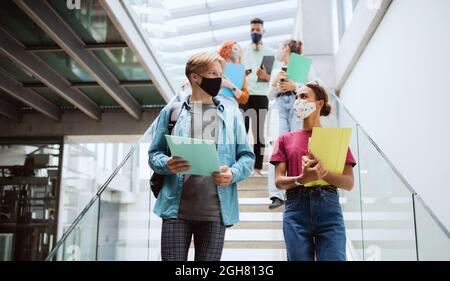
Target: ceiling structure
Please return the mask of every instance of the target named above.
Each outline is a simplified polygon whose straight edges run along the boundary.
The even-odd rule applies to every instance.
[[[237,1],[217,0],[131,0],[131,5],[139,16],[140,23],[146,30],[152,42],[160,54],[166,69],[170,72],[175,84],[181,84],[184,79],[184,64],[189,56],[200,51],[216,51],[224,40],[236,40],[242,47],[250,42],[250,32],[249,23],[252,18],[258,17],[263,19],[266,32],[263,41],[272,48],[276,48],[283,40],[292,38],[298,11],[298,0],[241,0]]]
[[[205,50],[215,51],[223,41],[233,39],[243,46],[250,43],[249,20],[260,16],[265,22],[264,43],[275,49],[281,41],[292,37],[298,11],[298,0],[241,0],[237,1],[215,0],[80,0],[80,8],[72,9],[63,0],[6,0],[0,2],[0,114],[19,123],[24,112],[37,112],[52,120],[60,121],[63,114],[68,111],[78,110],[93,120],[101,121],[104,111],[116,110],[123,111],[135,120],[140,120],[143,110],[163,107],[185,80],[184,67],[187,58],[194,53]],[[158,85],[160,78],[152,82],[151,65],[140,54],[144,43],[148,45],[148,56],[153,58],[164,73],[158,76],[170,82],[172,90],[168,91]],[[137,33],[131,37],[132,32],[123,26],[123,17],[136,26]],[[138,32],[146,37],[141,45],[134,46]],[[113,12],[120,6],[125,11],[122,18]]]
[[[121,110],[127,112],[134,120],[139,120],[144,110],[148,108],[159,108],[166,104],[166,99],[161,95],[148,74],[106,13],[98,0],[82,0],[80,9],[68,9],[66,1],[56,0],[40,1],[32,0],[0,1],[0,114],[20,123],[22,112],[36,111],[53,120],[59,120],[66,110],[79,110],[94,120],[101,120],[102,113],[106,110]]]

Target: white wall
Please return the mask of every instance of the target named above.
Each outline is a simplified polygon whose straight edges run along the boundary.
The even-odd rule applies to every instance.
[[[321,80],[325,82],[328,87],[334,87],[335,85],[334,59],[335,43],[333,36],[334,29],[333,14],[335,8],[334,1],[326,0],[301,0],[299,3],[299,8],[297,21],[299,26],[294,32],[299,32],[292,37],[300,39],[303,42],[305,55],[313,60],[313,66],[316,73]]]
[[[450,47],[450,0],[394,0],[371,40],[342,89],[341,98],[355,117],[392,161],[407,180],[437,215],[446,226],[450,230]]]

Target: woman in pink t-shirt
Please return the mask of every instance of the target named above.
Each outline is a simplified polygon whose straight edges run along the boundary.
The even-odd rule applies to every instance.
[[[327,171],[323,166],[321,162],[308,152],[308,142],[314,127],[321,127],[320,117],[329,115],[331,111],[327,90],[316,82],[306,84],[297,92],[294,107],[297,116],[303,123],[303,129],[287,133],[279,137],[274,145],[274,150],[270,160],[275,167],[276,188],[286,191],[286,205],[283,217],[283,230],[287,251],[288,260],[295,260],[346,261],[346,236],[344,222],[337,189],[341,188],[348,191],[352,190],[354,182],[353,169],[356,163],[349,148],[343,174],[337,174]],[[305,184],[319,179],[325,180],[330,185],[324,186],[304,187]]]

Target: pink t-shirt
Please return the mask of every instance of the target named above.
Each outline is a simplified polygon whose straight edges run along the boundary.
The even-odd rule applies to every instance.
[[[278,138],[274,144],[273,153],[269,162],[274,165],[280,162],[285,162],[287,166],[287,176],[292,177],[301,175],[302,171],[302,157],[308,155],[308,143],[310,136],[311,138],[312,131],[306,131],[301,129],[295,131],[284,134]],[[346,159],[346,164],[357,165],[349,148]]]

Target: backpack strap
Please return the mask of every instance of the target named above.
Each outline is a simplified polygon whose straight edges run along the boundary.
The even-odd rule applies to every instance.
[[[183,107],[183,102],[174,102],[172,105],[170,118],[168,124],[168,130],[169,134],[172,134],[172,131],[181,113],[181,111]],[[221,103],[219,100],[214,97],[212,99],[215,106],[218,107]]]
[[[172,105],[171,109],[171,113],[170,118],[168,124],[168,131],[169,135],[172,134],[172,131],[181,113],[181,110],[183,106],[183,103],[181,102],[174,102]]]

